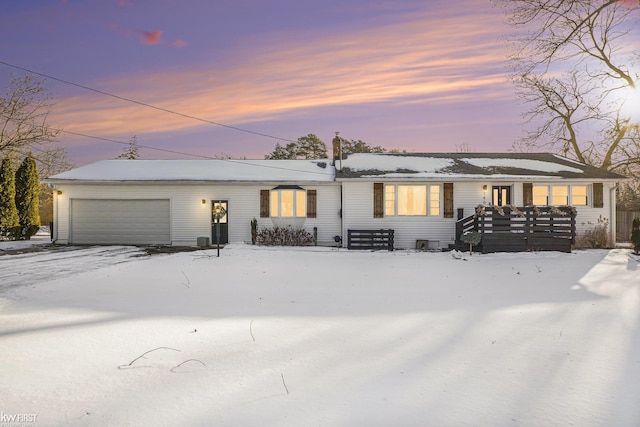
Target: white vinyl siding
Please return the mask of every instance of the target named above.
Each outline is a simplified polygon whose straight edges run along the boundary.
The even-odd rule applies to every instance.
[[[423,215],[409,216],[389,215],[391,202],[386,187],[409,185],[402,183],[393,183],[385,184],[385,218],[374,218],[373,187],[372,182],[343,181],[342,195],[343,205],[343,239],[346,246],[347,229],[395,229],[394,237],[395,247],[399,249],[403,248],[410,249],[415,248],[417,239],[426,239],[439,242],[439,247],[444,247],[455,240],[455,218],[446,218],[442,217],[442,184],[414,184],[425,188],[425,198],[437,194],[440,202],[437,207],[438,214],[433,216],[426,215],[427,211],[423,210]],[[459,205],[456,199],[459,185],[457,182],[454,186],[454,212]],[[439,188],[430,193],[430,186]],[[393,204],[399,203],[398,196]],[[425,209],[427,209],[427,200],[425,199]],[[396,189],[392,192],[396,196]]]
[[[450,219],[439,216],[390,216],[386,214],[388,208],[385,204],[385,218],[373,218],[373,198],[372,183],[368,181],[343,181],[343,235],[346,239],[347,229],[374,229],[387,228],[395,230],[395,247],[399,249],[414,249],[417,239],[437,240],[442,248],[455,241],[455,225],[458,209],[462,209],[462,213],[464,217],[472,215],[478,205],[490,206],[491,202],[491,189],[493,185],[506,186],[511,186],[512,190],[511,199],[513,205],[522,206],[523,200],[523,187],[522,182],[504,181],[488,181],[463,181],[454,183],[454,218]],[[590,228],[597,223],[599,215],[610,220],[610,227],[615,227],[611,220],[611,205],[610,190],[614,183],[604,183],[604,208],[594,208],[590,206],[576,206],[577,212],[577,229],[579,233]],[[576,181],[566,183],[571,189],[575,186],[584,188],[587,183]],[[555,182],[543,182],[534,184],[548,188],[553,185],[559,185]],[[483,185],[487,185],[490,191],[483,191]],[[592,191],[589,184],[588,192]]]
[[[69,243],[71,214],[70,207],[70,199],[114,199],[131,200],[154,199],[168,199],[170,206],[170,245],[196,246],[198,236],[212,238],[211,200],[228,200],[229,243],[251,242],[251,233],[250,222],[255,216],[259,227],[273,227],[271,218],[260,218],[260,190],[274,188],[279,183],[251,184],[140,184],[57,184],[56,189],[62,191],[62,195],[54,194],[56,230],[54,237],[58,243]],[[318,227],[318,244],[335,245],[334,236],[340,235],[340,186],[334,183],[304,183],[299,185],[317,191],[317,217],[304,219],[304,229],[313,233],[313,227]]]

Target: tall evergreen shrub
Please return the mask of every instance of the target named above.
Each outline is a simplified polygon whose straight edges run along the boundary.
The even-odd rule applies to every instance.
[[[632,223],[632,227],[631,242],[633,243],[634,247],[634,251],[636,254],[640,254],[640,218],[635,218]]]
[[[5,157],[2,161],[0,169],[0,238],[7,239],[16,239],[19,235],[19,218],[15,200],[16,191],[15,186],[15,178],[12,163],[9,157]]]
[[[20,230],[20,237],[27,240],[37,232],[40,226],[39,207],[39,183],[36,164],[31,153],[24,160],[16,172],[15,178],[16,184],[16,193],[15,200],[18,211]]]

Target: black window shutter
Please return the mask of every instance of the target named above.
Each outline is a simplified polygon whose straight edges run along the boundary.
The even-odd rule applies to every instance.
[[[604,183],[593,183],[593,207],[596,208],[602,208],[604,205],[603,184]]]
[[[307,218],[316,218],[317,216],[317,191],[315,190],[307,190]]]
[[[533,184],[531,183],[523,183],[523,205],[526,206],[532,206],[533,204]]]
[[[270,191],[268,190],[260,190],[260,216],[261,218],[265,218],[269,217],[270,205],[269,200],[270,202]]]
[[[454,198],[453,183],[443,183],[444,195],[444,218],[454,218]]]
[[[384,218],[384,183],[373,183],[373,218]]]

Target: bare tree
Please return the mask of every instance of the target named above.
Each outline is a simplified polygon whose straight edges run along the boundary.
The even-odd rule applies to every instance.
[[[7,83],[3,94],[0,94],[0,157],[7,157],[11,159],[14,165],[19,165],[31,152],[37,164],[38,176],[42,179],[71,168],[72,164],[67,157],[66,150],[57,144],[57,140],[60,130],[52,126],[48,122],[49,115],[53,107],[53,102],[41,78],[28,74],[19,77],[13,74],[8,76]],[[43,183],[39,192],[39,199],[40,217],[45,225],[53,220],[52,192]]]
[[[52,107],[52,101],[41,80],[34,76],[27,74],[21,77],[10,75],[8,84],[5,89],[5,94],[0,99],[0,152],[4,153],[16,151],[27,153],[30,147],[34,145],[44,145],[54,142],[60,131],[48,125],[47,120]]]
[[[5,87],[4,94],[0,95],[0,155],[12,157],[14,164],[19,164],[28,154],[32,153],[42,177],[69,169],[71,165],[66,156],[66,151],[56,144],[60,130],[47,123],[53,106],[53,101],[44,85],[44,81],[39,77],[29,74],[18,76],[11,74]]]
[[[466,141],[462,143],[455,146],[455,151],[461,153],[468,153],[475,152],[475,150],[474,146]]]
[[[511,57],[512,77],[519,95],[529,106],[524,116],[532,129],[513,147],[520,151],[529,151],[543,147],[600,168],[640,178],[640,111],[634,112],[630,105],[633,97],[640,97],[638,86],[640,82],[640,53],[638,49],[640,9],[633,0],[494,0],[504,7],[515,30],[513,53]]]

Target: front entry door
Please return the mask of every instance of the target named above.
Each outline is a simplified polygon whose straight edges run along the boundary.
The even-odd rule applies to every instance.
[[[212,219],[212,244],[217,244],[217,234],[216,219],[213,212],[215,207],[220,206],[224,209],[226,213],[219,221],[220,239],[219,243],[224,244],[228,243],[228,200],[213,200],[211,205],[212,209],[211,217]]]
[[[492,204],[495,206],[503,206],[511,204],[511,186],[492,186]]]

